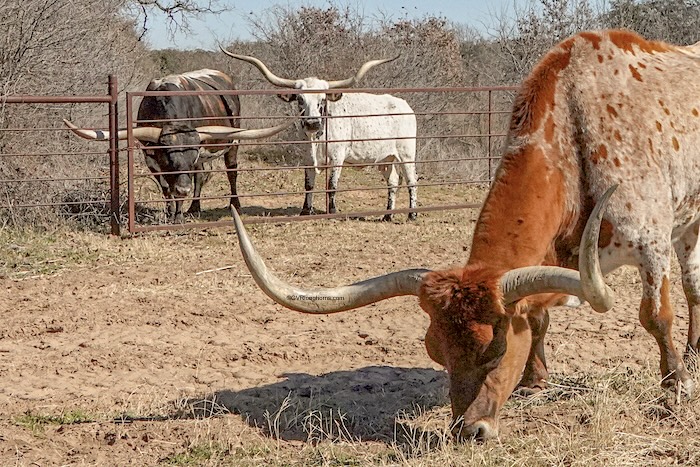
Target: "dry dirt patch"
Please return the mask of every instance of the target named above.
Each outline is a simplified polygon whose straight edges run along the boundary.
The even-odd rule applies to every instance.
[[[698,403],[690,402],[680,408],[667,407],[656,380],[658,351],[652,338],[641,328],[636,317],[640,285],[635,273],[625,269],[610,278],[619,298],[614,311],[601,316],[587,308],[554,310],[547,349],[555,386],[539,398],[511,401],[503,414],[503,440],[485,445],[454,446],[443,434],[449,415],[445,372],[428,358],[422,343],[428,320],[413,298],[398,298],[351,312],[317,318],[280,309],[258,290],[244,267],[231,229],[144,235],[121,239],[86,233],[56,232],[49,234],[2,232],[3,251],[0,292],[0,396],[0,465],[417,465],[589,464],[596,456],[611,465],[696,462]],[[273,269],[281,276],[306,285],[335,285],[406,267],[442,268],[465,262],[476,211],[456,211],[421,215],[418,222],[333,221],[251,226],[250,233]],[[677,345],[683,347],[688,315],[676,275],[673,290]],[[226,266],[231,268],[207,273],[201,271]]]

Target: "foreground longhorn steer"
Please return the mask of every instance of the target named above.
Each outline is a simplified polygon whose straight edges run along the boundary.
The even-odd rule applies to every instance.
[[[292,124],[276,127],[276,131],[254,130],[233,134],[239,126],[240,105],[237,95],[177,95],[179,91],[235,90],[233,79],[220,71],[204,69],[152,80],[147,87],[146,91],[170,91],[176,94],[163,96],[144,96],[138,110],[138,123],[133,136],[144,145],[145,162],[157,180],[166,199],[176,199],[174,209],[172,201],[168,203],[170,221],[183,222],[182,200],[191,190],[191,178],[194,178],[194,197],[188,212],[199,213],[201,190],[209,175],[202,172],[207,161],[223,155],[231,190],[231,204],[239,210],[240,206],[236,190],[238,145],[229,143],[225,148],[212,154],[198,146],[204,141],[197,127],[213,126],[219,128],[205,138],[211,143],[234,140],[268,137]],[[86,131],[77,134],[88,139],[107,140],[109,132],[93,132]],[[119,132],[119,139],[126,139],[127,133],[123,130]],[[215,133],[225,135],[214,139]],[[200,171],[195,174],[185,172]]]
[[[417,126],[414,112],[405,100],[389,95],[378,95],[363,93],[299,93],[278,96],[288,102],[296,100],[302,115],[302,127],[311,143],[305,171],[305,199],[301,214],[311,214],[313,210],[313,192],[318,166],[324,163],[322,153],[326,146],[321,139],[327,124],[328,133],[324,140],[336,142],[327,143],[329,163],[332,167],[329,183],[329,213],[336,213],[335,197],[343,163],[366,165],[374,163],[382,163],[378,166],[388,185],[387,210],[394,210],[397,189],[403,174],[409,193],[409,208],[414,209],[417,204],[416,171],[415,167]],[[252,64],[257,67],[272,85],[303,91],[339,89],[353,86],[373,67],[396,59],[388,59],[368,61],[360,68],[354,77],[337,81],[328,81],[312,77],[294,80],[281,78],[275,75],[257,58],[230,53],[222,48],[223,52],[232,57]],[[408,219],[416,219],[416,212],[409,212]],[[383,217],[388,222],[393,216],[389,213]]]
[[[698,247],[700,192],[700,79],[700,57],[690,48],[649,41],[626,31],[583,32],[566,40],[550,50],[523,83],[513,107],[507,144],[498,170],[475,227],[470,256],[465,268],[446,271],[403,271],[338,289],[306,291],[294,288],[290,295],[341,296],[342,300],[286,301],[287,284],[268,274],[263,264],[253,253],[240,223],[237,227],[245,258],[258,284],[279,303],[305,313],[329,313],[351,309],[397,295],[416,294],[431,321],[424,341],[430,358],[445,366],[450,376],[450,390],[455,436],[484,439],[497,436],[497,413],[518,383],[530,389],[542,388],[547,378],[543,342],[549,319],[546,305],[553,299],[544,292],[565,292],[588,300],[595,311],[604,312],[612,306],[612,297],[595,265],[600,256],[602,274],[626,264],[638,267],[644,289],[639,312],[641,323],[659,344],[663,382],[690,394],[695,386],[672,340],[673,311],[670,302],[670,256],[674,248],[680,262],[690,318],[687,354],[697,353],[700,336],[700,251]],[[578,254],[583,281],[579,290],[573,277],[568,284],[552,286],[547,268],[541,273],[531,267],[543,264],[573,267]],[[614,185],[618,185],[599,228],[598,213]]]

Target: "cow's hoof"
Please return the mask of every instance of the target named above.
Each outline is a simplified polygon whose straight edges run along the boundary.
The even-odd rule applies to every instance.
[[[382,217],[382,221],[385,222],[391,222],[393,220],[393,216],[390,214],[386,214]]]
[[[534,396],[542,391],[544,389],[537,387],[517,387],[513,392],[513,396],[523,398],[528,398]]]
[[[683,400],[687,400],[691,398],[695,391],[695,383],[685,368],[683,368],[672,373],[663,380],[662,380],[661,384],[664,389],[671,391],[670,398],[675,399],[675,403],[679,403]]]
[[[300,215],[304,216],[309,215],[313,215],[315,212],[312,207],[311,209],[303,208],[301,212],[300,211]]]
[[[193,201],[190,206],[186,213],[187,214],[195,215],[199,215],[201,212],[201,206],[199,202]]]
[[[514,390],[513,395],[521,397],[530,397],[535,395],[543,391],[546,387],[546,382],[542,381],[525,385],[521,384]]]
[[[410,212],[408,215],[408,220],[411,221],[415,221],[417,218],[417,213],[413,212]]]
[[[678,383],[676,390],[677,394],[676,400],[678,403],[682,399],[690,399],[695,391],[695,383],[692,378],[688,378],[683,380],[683,381]]]

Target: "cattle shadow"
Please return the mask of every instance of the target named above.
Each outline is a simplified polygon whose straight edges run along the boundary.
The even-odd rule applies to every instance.
[[[241,214],[253,217],[268,217],[291,216],[296,216],[300,214],[302,208],[296,207],[290,207],[272,208],[260,206],[247,206],[241,208]],[[215,208],[203,210],[199,216],[199,220],[204,221],[219,221],[223,219],[231,219],[231,214],[230,210],[227,206],[226,208]]]
[[[373,366],[349,371],[339,371],[317,376],[301,373],[289,373],[280,375],[281,380],[277,383],[235,391],[223,390],[197,397],[178,401],[172,418],[204,418],[236,413],[251,426],[262,431],[267,436],[288,441],[314,441],[339,438],[343,439],[391,442],[397,440],[397,433],[407,431],[396,426],[402,422],[397,417],[426,413],[434,408],[449,405],[447,393],[448,379],[446,372],[426,368],[401,368],[386,366]]]
[[[240,213],[247,216],[254,217],[261,217],[270,218],[287,216],[292,217],[300,216],[301,208],[288,206],[289,207],[272,208],[261,206],[246,206],[241,208]],[[196,220],[203,221],[213,222],[231,218],[230,210],[227,206],[226,208],[213,208],[202,211]],[[339,216],[334,220],[350,220],[366,222],[383,222],[381,216],[358,216],[348,212],[348,216]],[[314,214],[327,214],[322,210],[316,210]]]

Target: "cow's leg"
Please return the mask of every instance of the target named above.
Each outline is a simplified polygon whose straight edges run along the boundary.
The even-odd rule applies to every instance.
[[[409,208],[413,209],[417,207],[417,180],[416,167],[414,162],[402,164],[402,169],[406,183],[409,195]],[[417,217],[417,212],[411,211],[408,215],[408,220],[415,220]]]
[[[672,333],[672,324],[674,315],[670,299],[670,285],[669,278],[671,245],[660,245],[658,241],[656,245],[650,245],[642,253],[642,263],[639,269],[643,286],[643,295],[640,307],[640,321],[643,327],[656,339],[660,352],[660,367],[664,386],[682,385],[686,394],[690,395],[693,390],[694,384],[684,365],[683,360],[673,344]]]
[[[225,165],[227,169],[227,176],[229,183],[231,196],[229,205],[232,205],[236,210],[240,212],[241,205],[237,193],[237,188],[238,166],[237,159],[238,145],[234,145],[227,152],[224,157]]]
[[[193,182],[194,186],[193,199],[187,212],[188,214],[199,215],[201,212],[201,202],[200,198],[203,185],[204,185],[209,178],[210,173],[194,173],[193,176]],[[203,165],[198,165],[193,168],[196,170],[202,170],[204,169]]]
[[[314,167],[310,167],[305,169],[305,199],[303,207],[300,215],[308,215],[313,214],[313,192],[315,184],[316,169]]]
[[[333,164],[333,166],[331,169],[331,173],[329,182],[328,191],[329,207],[328,212],[332,214],[337,212],[336,205],[336,191],[338,187],[339,180],[342,169],[342,162],[338,162],[338,165]]]
[[[394,164],[381,164],[379,168],[387,183],[388,189],[387,206],[387,210],[391,211],[391,210],[395,209],[396,194],[398,189],[400,178],[399,173]],[[388,213],[383,216],[383,221],[391,221],[393,217],[393,213]]]
[[[183,201],[184,200],[180,199],[176,201],[175,202],[175,214],[173,220],[174,223],[184,223],[184,216],[182,210]]]
[[[166,222],[173,222],[175,214],[175,205],[172,200],[173,196],[171,192],[170,187],[168,183],[163,176],[159,176],[158,180],[161,187],[164,199],[166,200],[165,205]]]
[[[698,346],[700,339],[700,248],[698,248],[698,231],[700,227],[700,221],[696,221],[678,238],[674,245],[675,250],[681,267],[683,287],[688,304],[689,314],[689,325],[687,345],[685,355],[687,361],[691,357],[697,355],[699,350]]]
[[[176,201],[174,201],[175,196],[172,187],[174,183],[172,180],[168,180],[165,176],[160,176],[159,179],[163,193],[163,195],[166,200],[166,210],[167,222],[172,223],[182,221],[177,219],[177,213],[180,212],[180,219],[182,216],[181,212],[182,211],[178,210],[178,206]]]
[[[519,384],[520,392],[524,394],[532,394],[545,388],[548,375],[546,364],[544,344],[544,340],[549,324],[549,313],[546,306],[535,305],[528,312],[528,322],[530,326],[532,335],[532,342],[530,351],[523,375]]]

